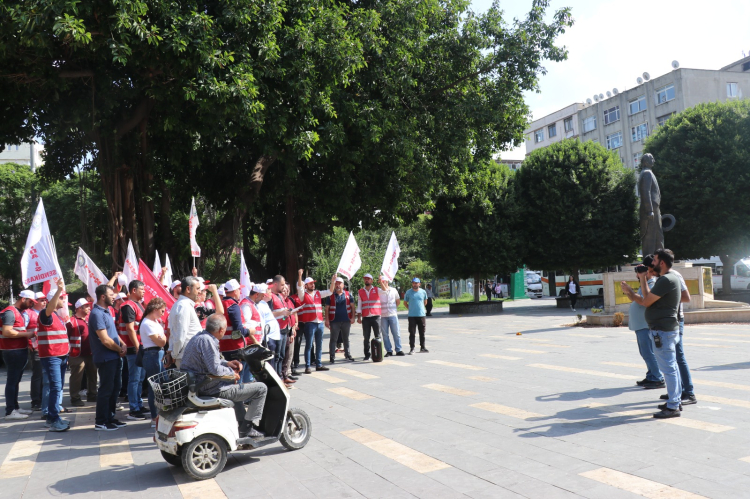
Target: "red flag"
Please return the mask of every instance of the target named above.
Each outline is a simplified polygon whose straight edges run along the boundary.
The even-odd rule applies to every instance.
[[[143,261],[139,259],[139,278],[144,284],[144,299],[143,304],[147,305],[150,300],[157,296],[165,300],[167,312],[163,318],[166,323],[168,313],[175,301],[174,297],[161,285],[153,273]]]

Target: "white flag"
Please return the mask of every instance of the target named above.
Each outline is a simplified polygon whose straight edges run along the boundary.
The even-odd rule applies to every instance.
[[[155,277],[161,282],[162,272],[162,267],[158,251],[155,251],[155,258],[153,267],[152,271]]]
[[[162,283],[170,286],[173,281],[173,273],[168,255],[165,253],[165,263],[166,271],[164,275],[161,280]]]
[[[252,284],[251,278],[244,259],[244,255],[241,251],[240,283],[241,289],[241,293],[242,297],[248,297],[250,293]]]
[[[95,290],[98,285],[105,284],[109,281],[102,272],[83,250],[79,247],[74,270],[75,275],[83,282],[86,283],[87,289],[89,296],[94,297],[96,296]]]
[[[123,275],[127,277],[128,282],[125,286],[126,291],[130,281],[139,279],[138,268],[139,270],[139,263],[133,248],[132,241],[129,241],[127,253],[125,263],[123,267]]]
[[[392,232],[388,247],[386,251],[381,269],[382,274],[391,281],[394,279],[398,269],[398,259],[400,255],[400,248],[398,244],[395,232]]]
[[[191,255],[194,257],[201,257],[201,250],[197,243],[196,238],[196,232],[199,225],[199,221],[196,210],[195,205],[194,199],[193,197],[189,218],[189,233],[191,248]]]
[[[22,281],[25,288],[37,283],[62,277],[63,276],[57,259],[41,197],[38,206],[32,221],[25,248],[21,260]]]
[[[337,272],[345,276],[349,279],[353,277],[362,265],[360,250],[351,231],[350,235],[342,257],[339,263]]]

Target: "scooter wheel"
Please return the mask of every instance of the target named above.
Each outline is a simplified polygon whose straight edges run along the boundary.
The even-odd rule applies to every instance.
[[[224,440],[219,435],[207,434],[199,437],[183,448],[181,455],[183,468],[187,474],[196,480],[202,480],[214,478],[222,471],[226,464],[228,456],[227,446]]]
[[[311,436],[311,421],[308,415],[303,410],[296,408],[291,408],[288,412],[285,425],[279,439],[280,443],[288,450],[295,450],[303,448],[308,442]]]
[[[175,466],[182,466],[182,462],[181,457],[180,455],[175,455],[161,450],[161,454],[164,460],[169,464]]]

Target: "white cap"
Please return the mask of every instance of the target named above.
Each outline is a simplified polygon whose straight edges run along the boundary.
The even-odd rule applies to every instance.
[[[253,286],[252,290],[257,293],[265,294],[268,290],[268,286],[265,284],[260,283],[262,284],[257,284]]]
[[[37,301],[42,299],[46,299],[46,297],[43,292],[38,292],[35,294],[35,298]]]
[[[383,275],[381,275],[380,277],[379,275],[379,280],[382,282],[390,282],[390,279]]]
[[[304,280],[304,284],[312,283],[316,282],[315,280],[310,277],[308,277]]]
[[[56,293],[56,289],[55,291],[50,291],[47,295],[47,300],[50,301],[52,300]],[[67,296],[67,294],[63,292],[60,297]]]
[[[268,278],[265,284],[267,285],[271,285],[269,284],[273,283],[273,278],[269,278],[269,280]]]
[[[19,294],[20,299],[21,298],[30,299],[36,301],[36,296],[34,292],[30,290],[22,290]]]
[[[176,280],[172,282],[170,286],[170,290],[175,290],[173,289],[177,286],[181,286],[181,282],[180,280]]]
[[[129,283],[129,281],[128,277],[124,274],[120,274],[118,277],[118,283],[122,286],[127,286]]]
[[[219,296],[224,296],[225,298],[226,294],[225,285],[221,285],[218,289],[217,293],[218,291]]]
[[[85,298],[81,298],[75,302],[75,309],[77,309],[82,306],[87,305],[87,304],[90,305],[90,301],[89,303]]]
[[[373,276],[371,274],[367,273],[364,276],[364,278],[368,278],[373,279]]]
[[[335,282],[339,282],[344,283],[344,282],[343,278],[339,277],[337,277],[335,281]]]
[[[115,298],[115,300],[122,299],[128,298],[126,297],[128,296],[124,293],[118,293]]]
[[[226,292],[230,292],[241,289],[240,288],[240,283],[235,279],[231,279],[225,283],[224,288]]]

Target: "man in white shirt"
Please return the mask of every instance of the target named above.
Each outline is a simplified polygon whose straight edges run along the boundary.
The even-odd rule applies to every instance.
[[[387,353],[384,357],[389,357],[393,355],[392,347],[389,336],[389,330],[393,335],[397,357],[406,355],[402,350],[397,309],[400,303],[399,293],[396,289],[389,286],[389,280],[384,276],[379,277],[380,284],[379,295],[381,303],[381,327]]]
[[[167,366],[173,359],[177,367],[180,368],[184,349],[191,338],[203,330],[195,309],[195,301],[198,297],[203,285],[197,278],[191,276],[181,279],[182,294],[170,310],[169,323],[170,335],[167,356]],[[223,304],[218,300],[216,312],[223,315]],[[216,285],[212,284],[207,287],[213,294],[217,294]]]

